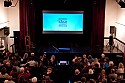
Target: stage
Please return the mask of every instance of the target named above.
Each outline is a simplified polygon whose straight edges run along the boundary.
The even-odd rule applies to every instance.
[[[53,46],[49,47],[45,46],[46,47],[42,47],[37,49],[32,50],[34,49],[30,50],[36,52],[40,52],[45,53],[43,52],[49,53],[53,53],[51,54],[56,53],[69,53],[74,54],[72,53],[78,54],[76,53],[81,54],[88,53],[86,54],[97,53],[110,53],[123,54],[123,52],[122,51],[115,47],[114,47],[111,51],[109,47],[105,46],[101,49],[103,50],[101,52],[98,48],[96,51],[93,51],[91,47],[57,47]]]

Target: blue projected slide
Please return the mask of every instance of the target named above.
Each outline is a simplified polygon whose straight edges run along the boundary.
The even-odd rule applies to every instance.
[[[46,31],[50,31],[59,32],[57,31],[61,32],[65,31],[65,32],[69,31],[68,32],[72,31],[70,32],[83,31],[83,13],[43,13],[43,32]]]

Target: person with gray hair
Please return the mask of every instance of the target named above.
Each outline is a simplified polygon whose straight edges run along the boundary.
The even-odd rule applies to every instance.
[[[107,75],[111,74],[111,70],[112,70],[114,66],[114,62],[113,61],[109,61],[109,66],[106,70],[106,75],[109,76]]]
[[[19,80],[21,76],[22,77],[23,76],[25,80],[28,80],[31,75],[29,71],[27,69],[26,71],[24,67],[21,67],[20,70],[20,74],[18,76]]]
[[[87,80],[91,79],[95,79],[94,73],[93,69],[89,69],[88,74]]]
[[[37,77],[33,77],[31,80],[32,83],[37,83]]]
[[[124,67],[123,63],[120,62],[118,66],[117,72],[118,76],[118,79],[123,79],[125,71],[124,72]]]
[[[93,70],[91,69],[90,68],[88,74],[94,74]]]

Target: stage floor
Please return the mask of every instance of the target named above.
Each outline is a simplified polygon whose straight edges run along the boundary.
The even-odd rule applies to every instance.
[[[64,48],[50,47],[43,47],[39,49],[38,48],[37,52],[41,52],[44,53],[42,52],[51,53],[81,53],[79,54],[83,53],[81,54],[86,53],[92,53],[92,51],[90,47],[84,47],[70,48],[66,48],[68,47]],[[114,47],[111,51],[109,47],[104,46],[104,48],[102,50],[104,51],[100,52],[98,50],[98,48],[95,53],[114,53],[119,54],[123,54],[123,52],[115,47]]]
[[[111,49],[113,50],[110,50],[110,47],[104,46],[103,51],[103,53],[124,53],[122,51],[115,47]]]

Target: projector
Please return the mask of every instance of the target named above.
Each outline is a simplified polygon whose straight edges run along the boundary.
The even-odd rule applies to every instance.
[[[4,1],[4,7],[8,7],[12,5],[12,2],[8,0],[9,1]]]
[[[118,3],[121,7],[121,8],[125,8],[125,1],[120,0]]]

